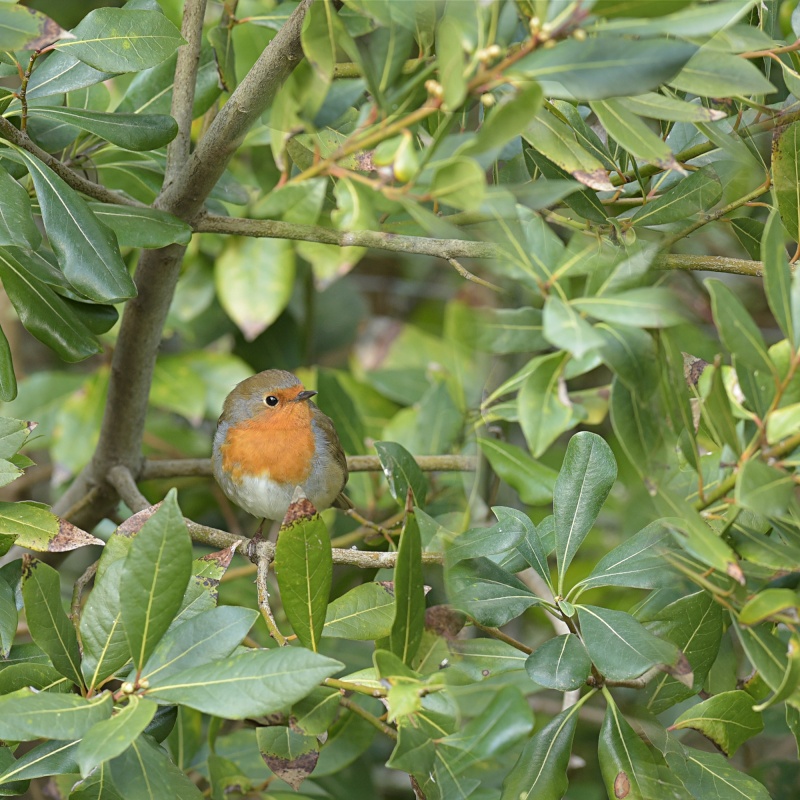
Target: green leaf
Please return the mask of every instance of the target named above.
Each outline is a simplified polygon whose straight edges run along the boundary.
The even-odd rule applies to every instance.
[[[0,50],[6,51],[29,50],[43,49],[65,34],[62,28],[46,15],[37,10],[9,3],[3,3],[0,7]]]
[[[520,518],[525,516],[519,512],[515,515],[513,509],[494,508],[498,520],[496,524],[489,527],[471,529],[457,536],[446,548],[446,559],[448,564],[452,565],[463,559],[492,555],[504,552],[516,547],[524,537],[527,528],[532,526],[529,520],[526,526]],[[506,511],[513,513],[500,513]]]
[[[31,636],[36,644],[48,655],[55,669],[77,685],[83,684],[80,669],[80,654],[75,630],[65,613],[62,605],[59,574],[53,568],[37,560],[31,560],[24,564],[22,588],[26,617]]]
[[[333,569],[330,539],[325,524],[318,513],[309,518],[302,518],[281,527],[276,545],[274,566],[284,611],[301,644],[316,652],[323,629],[332,580]]]
[[[425,595],[422,571],[422,553],[419,526],[414,513],[407,515],[405,525],[399,542],[397,561],[395,568],[395,616],[389,636],[389,649],[406,664],[410,665],[420,645],[425,621]]]
[[[577,725],[580,704],[576,704],[557,715],[540,731],[535,734],[526,744],[516,763],[504,780],[501,800],[561,800],[568,787],[567,771],[574,735]]]
[[[239,328],[247,341],[252,341],[278,318],[290,299],[295,279],[295,255],[290,242],[286,240],[245,238],[235,240],[223,250],[222,255],[215,261],[215,283],[219,299],[226,312]]]
[[[64,124],[68,124],[93,134],[102,139],[125,149],[136,151],[154,150],[173,140],[177,133],[177,124],[173,118],[166,115],[144,114],[129,114],[118,112],[104,112],[72,108],[48,106],[34,106],[31,110],[31,117],[47,119]]]
[[[594,329],[575,309],[572,305],[565,302],[555,294],[549,296],[544,307],[543,318],[543,326],[544,336],[551,345],[568,351],[576,358],[580,358],[601,346],[604,340]]]
[[[77,771],[77,765],[75,761],[75,751],[79,741],[68,742],[60,741],[47,741],[32,748],[0,773],[0,785],[12,781],[20,781],[53,775],[58,775]]]
[[[537,648],[524,664],[530,678],[541,686],[563,692],[578,689],[585,684],[591,670],[591,662],[585,647],[575,634],[564,634],[549,640]]]
[[[313,772],[319,757],[319,743],[316,736],[304,734],[283,726],[256,728],[256,738],[261,755],[268,767],[282,780],[287,782],[296,792],[307,777]]]
[[[525,667],[526,655],[515,648],[503,642],[493,639],[480,639],[458,640],[450,643],[451,659],[451,667],[465,673],[474,681],[484,680],[516,670],[521,670]]]
[[[749,458],[737,474],[734,496],[737,504],[764,516],[781,518],[785,514],[789,503],[794,495],[794,478],[793,474],[771,466],[757,458]]]
[[[101,764],[89,777],[74,784],[69,796],[70,800],[125,800],[112,782],[110,775],[110,767],[106,764]]]
[[[258,613],[254,610],[235,606],[220,606],[203,612],[170,629],[160,641],[142,669],[141,677],[153,682],[157,675],[161,683],[172,674],[198,665],[207,664],[230,655],[246,636],[258,617]]]
[[[578,612],[584,642],[593,662],[601,673],[613,680],[625,680],[638,677],[657,664],[671,665],[676,663],[679,650],[674,645],[655,636],[630,615],[625,612],[584,605],[579,605]]]
[[[462,105],[467,94],[467,83],[465,75],[465,56],[462,40],[462,33],[461,26],[456,19],[453,13],[444,16],[439,23],[436,30],[436,60],[439,76],[439,81],[443,89],[443,100],[445,109],[452,112]]]
[[[557,168],[570,174],[579,182],[599,191],[611,190],[613,187],[609,180],[604,164],[579,143],[572,128],[549,111],[542,111],[532,120],[522,137],[539,153],[551,162]],[[544,175],[548,173],[543,169]]]
[[[32,75],[27,87],[27,100],[55,95],[62,94],[91,86],[104,81],[114,76],[114,72],[101,72],[85,64],[64,52],[56,50],[49,53],[46,58],[40,57],[37,61]]]
[[[6,665],[0,671],[0,695],[7,695],[25,689],[32,689],[40,691],[66,693],[71,693],[74,685],[48,664],[23,661]]]
[[[537,529],[526,515],[515,509],[495,507],[494,512],[501,518],[507,516],[514,516],[520,521],[525,529],[524,539],[517,545],[517,551],[552,589],[550,570],[547,557],[555,549],[555,539],[554,520],[551,516],[542,521]]]
[[[321,735],[326,733],[338,715],[340,694],[338,690],[322,686],[314,690],[307,696],[292,706],[291,716],[294,720],[292,724],[294,729],[306,734]]]
[[[523,613],[526,609],[541,602],[522,582],[505,570],[484,557],[471,560],[463,561],[451,568],[446,576],[449,597],[452,605],[466,612],[482,624],[495,627],[500,626]]]
[[[698,103],[691,103],[675,98],[651,92],[636,96],[619,98],[618,103],[632,113],[641,116],[660,120],[680,122],[709,122],[721,119],[726,116],[724,111],[708,108]]]
[[[722,188],[719,178],[711,165],[692,173],[680,181],[662,195],[640,207],[631,218],[633,226],[656,226],[674,222],[681,222],[698,213],[708,211],[722,198]]]
[[[558,562],[558,593],[563,595],[564,576],[574,556],[594,523],[601,508],[616,479],[617,469],[612,451],[603,439],[595,434],[585,431],[574,435],[570,440],[561,470],[555,484],[554,497],[554,510],[556,537],[556,551]]]
[[[362,418],[348,392],[344,390],[334,371],[326,369],[319,369],[317,376],[317,389],[319,394],[315,401],[321,410],[333,420],[343,448],[346,453],[355,454],[365,452],[365,430]]]
[[[480,153],[500,147],[524,132],[541,108],[543,97],[541,87],[536,83],[531,83],[526,86],[518,87],[516,93],[494,107],[484,120],[474,142],[469,144],[461,152],[465,154]],[[536,205],[531,187],[526,187],[525,203],[530,209]],[[549,186],[551,187],[537,187],[546,193],[552,191],[558,193],[569,190],[569,184],[565,187]]]
[[[110,717],[113,705],[111,694],[107,692],[91,700],[72,695],[22,690],[22,692],[0,697],[0,738],[8,740],[25,741],[41,738],[66,740],[80,738],[95,724]]]
[[[111,718],[96,724],[84,736],[75,755],[81,770],[81,774],[84,778],[98,765],[123,753],[150,723],[158,707],[154,702],[131,694],[126,705]]]
[[[18,613],[15,598],[15,592],[6,580],[0,574],[0,659],[6,659],[10,652],[17,628],[18,620]]]
[[[381,583],[372,583],[361,584],[328,604],[325,624],[321,636],[356,640],[374,640],[389,636],[395,616],[393,590]]]
[[[752,710],[752,698],[746,691],[736,690],[720,693],[699,703],[681,714],[670,728],[679,730],[689,728],[698,731],[708,738],[729,758],[743,743],[763,730],[764,724],[761,714]]]
[[[404,506],[410,488],[414,498],[415,505],[423,507],[427,492],[428,484],[425,476],[410,453],[399,444],[392,442],[385,442],[379,441],[373,443],[388,483],[390,492],[397,502]]]
[[[572,407],[566,400],[566,392],[561,383],[563,370],[569,356],[562,351],[548,355],[535,358],[530,364],[530,369],[519,392],[518,398],[519,420],[533,458],[538,458],[558,436],[574,424]]]
[[[644,401],[656,391],[658,384],[658,365],[655,346],[652,337],[641,329],[619,324],[611,325],[602,323],[595,326],[595,330],[604,340],[599,352],[604,362],[614,373],[616,378],[624,384],[630,392],[635,392]]]
[[[88,299],[98,302],[116,303],[134,296],[136,289],[121,256],[114,234],[98,221],[82,198],[48,167],[24,150],[17,150],[28,169],[36,191],[46,231],[52,247],[67,280]]]
[[[686,318],[683,308],[673,293],[667,289],[658,287],[648,287],[629,290],[613,295],[604,295],[597,297],[587,297],[572,301],[573,306],[595,318],[611,323],[617,323],[644,328],[661,328],[686,323]]]
[[[722,51],[705,48],[698,51],[688,62],[676,77],[669,81],[670,85],[680,90],[705,97],[736,97],[754,94],[767,94],[776,91],[774,85],[767,80],[759,69],[743,58]]]
[[[620,713],[610,694],[606,691],[607,708],[600,734],[598,746],[598,757],[603,778],[609,798],[649,798],[659,796],[654,791],[657,778],[655,763],[648,748]]]
[[[770,800],[770,795],[764,786],[755,779],[737,769],[719,754],[703,752],[694,748],[687,747],[679,754],[672,751],[666,753],[666,759],[670,770],[676,775],[693,797],[705,800]]]
[[[773,633],[773,624],[767,623],[750,627],[743,627],[734,619],[734,625],[743,648],[750,662],[764,681],[774,692],[778,692],[783,686],[785,678],[790,671],[790,665],[787,656],[787,645]]]
[[[430,196],[440,202],[453,207],[467,211],[477,210],[482,203],[486,188],[486,180],[483,170],[475,160],[461,157],[456,157],[448,160],[437,167],[432,180],[430,190]]]
[[[29,332],[53,350],[63,359],[70,362],[80,361],[101,351],[101,347],[94,336],[77,315],[68,302],[42,281],[33,269],[35,256],[29,251],[14,247],[0,248],[0,279],[22,323]]]
[[[651,90],[673,78],[696,51],[694,45],[672,39],[660,38],[638,41],[618,36],[607,35],[582,41],[566,40],[549,49],[538,48],[532,53],[524,57],[509,69],[507,73],[517,73],[540,82],[547,97],[557,97],[569,100],[597,100],[618,95],[637,95]]]
[[[800,123],[795,122],[786,128],[773,143],[772,163],[773,187],[781,220],[794,241],[800,241],[800,191],[796,177],[800,159]],[[762,258],[766,249],[771,253],[771,260],[780,262],[781,258],[785,259],[785,251],[782,257],[777,250],[780,236],[780,226],[773,222],[776,228],[773,232],[769,244],[767,238],[762,239]],[[783,270],[773,268],[773,274]],[[772,301],[768,290],[768,299]]]
[[[159,64],[175,52],[179,46],[185,43],[178,30],[160,11],[131,9],[99,8],[87,14],[73,32],[75,39],[58,43],[58,49],[101,71],[119,72],[137,72]]]
[[[672,169],[681,170],[669,146],[638,117],[631,114],[629,110],[617,100],[607,99],[591,102],[590,106],[607,132],[611,136],[626,150],[637,158],[645,160],[663,169]]]
[[[185,245],[191,240],[192,232],[189,225],[176,217],[161,210],[92,202],[89,207],[96,217],[113,231],[120,247],[158,248],[174,243]]]
[[[764,230],[761,246],[761,257],[764,267],[764,288],[768,302],[777,323],[790,342],[796,343],[796,337],[792,315],[792,275],[785,247],[783,226],[777,211],[772,210]],[[794,208],[798,208],[797,194],[794,196]],[[781,195],[776,186],[775,191],[780,202]],[[773,169],[777,170],[777,165],[773,165]]]
[[[16,245],[36,250],[40,247],[42,238],[34,220],[29,196],[27,191],[13,178],[4,170],[0,168],[0,245]]]
[[[120,605],[123,623],[135,667],[141,669],[170,625],[181,605],[183,595],[191,573],[191,542],[176,499],[176,490],[172,489],[158,510],[145,524],[134,538],[125,561],[120,581]]]
[[[673,540],[668,529],[657,521],[650,524],[605,555],[595,566],[589,575],[577,584],[582,592],[592,588],[611,585],[647,589],[664,588],[675,584],[675,575],[664,562],[664,552],[669,550]]]
[[[124,787],[124,796],[125,800],[179,800],[201,800],[203,795],[190,779],[172,763],[163,749],[149,735],[141,734],[124,753],[111,761],[109,766],[113,784],[117,787]]]
[[[557,472],[533,459],[517,446],[499,440],[478,437],[477,441],[483,453],[498,476],[518,492],[521,500],[528,505],[544,505],[552,502],[553,490]]]
[[[98,577],[81,615],[80,630],[83,649],[82,673],[88,687],[92,690],[130,661],[131,653],[122,623],[122,614],[120,606],[120,584],[124,566],[124,560],[118,560],[110,564]]]
[[[197,666],[169,676],[163,683],[156,679],[146,694],[160,701],[182,704],[206,713],[229,719],[242,719],[271,713],[285,709],[305,696],[322,681],[344,667],[341,663],[301,648],[292,647],[272,650],[251,650],[210,664]]]
[[[4,402],[9,402],[15,399],[17,395],[17,382],[13,367],[11,350],[7,339],[4,333],[0,327],[0,401]]]
[[[543,335],[542,313],[539,309],[526,307],[514,309],[480,309],[475,333],[476,339],[476,347],[483,351],[498,354],[505,354],[519,352],[528,352],[542,349],[547,345]]]

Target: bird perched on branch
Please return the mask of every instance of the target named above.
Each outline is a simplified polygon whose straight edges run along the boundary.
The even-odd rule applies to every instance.
[[[214,439],[212,460],[213,474],[226,496],[247,512],[262,519],[282,520],[298,485],[318,511],[333,506],[345,509],[352,508],[352,503],[342,492],[348,477],[346,458],[332,421],[310,400],[317,392],[306,389],[294,374],[282,370],[267,370],[242,381],[227,395]]]

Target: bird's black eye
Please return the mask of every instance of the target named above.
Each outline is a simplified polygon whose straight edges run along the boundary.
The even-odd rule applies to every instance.
[[[273,407],[277,405],[279,401],[277,397],[273,395],[269,395],[264,398],[264,402],[269,406]]]

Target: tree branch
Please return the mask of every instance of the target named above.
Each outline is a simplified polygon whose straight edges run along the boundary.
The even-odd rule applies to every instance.
[[[19,130],[6,119],[0,115],[0,136],[8,141],[32,154],[56,173],[72,188],[101,202],[138,207],[146,207],[145,204],[121,194],[107,189],[103,186],[88,180],[36,145],[27,134]]]
[[[274,552],[274,548],[269,555],[264,549],[257,556],[257,576],[256,581],[259,609],[265,621],[271,638],[281,647],[286,645],[287,641],[277,626],[270,606],[267,579],[269,568]]]
[[[206,0],[187,0],[184,10],[181,33],[187,43],[178,49],[172,96],[171,114],[178,124],[178,134],[168,146],[164,182],[165,186],[170,184],[185,166],[190,154],[191,142],[191,130],[197,73],[199,64],[206,4]]]
[[[494,243],[452,239],[439,239],[373,231],[338,231],[320,226],[289,223],[281,221],[234,218],[208,214],[198,217],[193,223],[194,232],[205,232],[231,234],[262,238],[274,238],[307,241],[334,245],[342,247],[353,246],[370,247],[384,250],[434,256],[446,259],[465,258],[497,258],[498,250]]]
[[[116,490],[123,502],[135,513],[149,507],[151,505],[145,496],[140,492],[133,476],[128,467],[118,464],[110,469],[107,480]]]
[[[763,262],[731,258],[719,256],[671,254],[658,257],[654,263],[655,269],[666,270],[709,271],[760,277],[763,272]]]
[[[219,179],[250,128],[270,105],[279,88],[303,56],[300,34],[304,17],[313,0],[301,0],[299,5],[280,29],[222,108],[192,154],[186,166],[164,190],[154,205],[187,220],[195,216]]]
[[[166,459],[145,461],[139,476],[140,480],[145,480],[181,477],[210,477],[212,472],[210,459]],[[474,456],[448,455],[432,455],[428,456],[417,456],[415,460],[422,471],[461,471],[468,472],[477,470],[478,458]],[[379,472],[383,469],[377,456],[347,456],[348,472]]]

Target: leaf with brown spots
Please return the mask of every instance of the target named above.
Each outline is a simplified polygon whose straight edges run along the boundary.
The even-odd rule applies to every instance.
[[[3,4],[0,8],[0,49],[8,51],[23,50],[39,50],[62,38],[75,38],[50,18],[38,11],[22,6]]]
[[[39,552],[64,552],[92,544],[104,545],[103,541],[74,526],[70,523],[58,518],[42,505],[25,502],[0,502],[0,526],[5,534],[16,535],[16,545]]]
[[[319,745],[316,737],[298,733],[287,727],[264,727],[257,729],[257,741],[262,757],[269,768],[296,791],[315,768],[319,757]]]
[[[157,512],[161,505],[161,502],[134,514],[118,526],[116,533],[126,537],[130,537],[138,533],[147,521]]]
[[[48,547],[48,552],[64,552],[73,550],[88,545],[97,545],[104,546],[104,541],[75,526],[69,522],[63,519],[58,519],[58,532],[55,538],[50,541]]]

